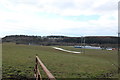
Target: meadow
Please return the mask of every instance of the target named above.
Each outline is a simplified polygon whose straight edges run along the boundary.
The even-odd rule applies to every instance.
[[[117,50],[108,51],[106,50],[101,50],[87,49],[86,48],[84,53],[76,54],[69,53],[53,49],[52,46],[42,46],[24,45],[17,45],[13,43],[3,43],[2,48],[3,46],[2,55],[2,60],[3,78],[34,78],[33,74],[34,74],[33,70],[35,65],[35,58],[36,54],[37,54],[44,64],[56,78],[117,78],[118,76],[117,71],[118,73],[118,61]],[[58,47],[73,51],[84,51],[82,48],[82,50],[79,48],[75,48],[71,46],[55,46]],[[44,79],[46,76],[44,72],[40,69],[41,73]]]
[[[0,41],[0,79],[2,79],[2,45]]]

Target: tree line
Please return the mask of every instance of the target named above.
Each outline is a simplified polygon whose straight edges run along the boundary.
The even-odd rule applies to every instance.
[[[77,45],[81,45],[82,42],[82,44],[85,43],[87,45],[92,45],[99,46],[97,45],[103,46],[108,45],[111,47],[117,47],[118,41],[118,37],[112,36],[90,36],[80,37],[76,37],[60,36],[36,36],[20,35],[9,35],[11,36],[6,36],[2,38],[2,42],[13,42],[17,44],[22,44],[37,45],[44,45],[48,46],[51,45],[49,46],[54,45],[65,45],[63,46],[67,45],[72,46]],[[112,46],[110,46],[111,44]]]

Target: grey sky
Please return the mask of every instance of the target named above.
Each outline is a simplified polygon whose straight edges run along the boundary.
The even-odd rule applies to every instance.
[[[29,35],[38,35],[42,36],[47,35],[58,35],[77,36],[82,35],[86,36],[91,35],[101,35],[116,36],[118,32],[118,0],[73,0],[0,0],[0,36],[2,37],[8,35],[14,35],[18,34]],[[87,17],[90,16],[92,17]]]

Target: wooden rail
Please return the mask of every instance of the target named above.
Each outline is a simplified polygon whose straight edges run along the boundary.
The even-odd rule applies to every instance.
[[[36,79],[37,80],[42,80],[42,78],[38,67],[38,63],[42,68],[44,72],[45,72],[49,79],[50,80],[57,80],[55,78],[46,67],[39,58],[40,57],[36,56],[36,63],[34,69],[34,75]]]

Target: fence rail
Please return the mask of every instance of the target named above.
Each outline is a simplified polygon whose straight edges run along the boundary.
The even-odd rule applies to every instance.
[[[37,80],[42,80],[42,77],[39,70],[38,65],[40,65],[41,66],[43,70],[46,74],[48,76],[49,80],[57,80],[55,78],[46,67],[39,58],[40,57],[36,56],[36,63],[34,69],[34,75],[36,79]]]

